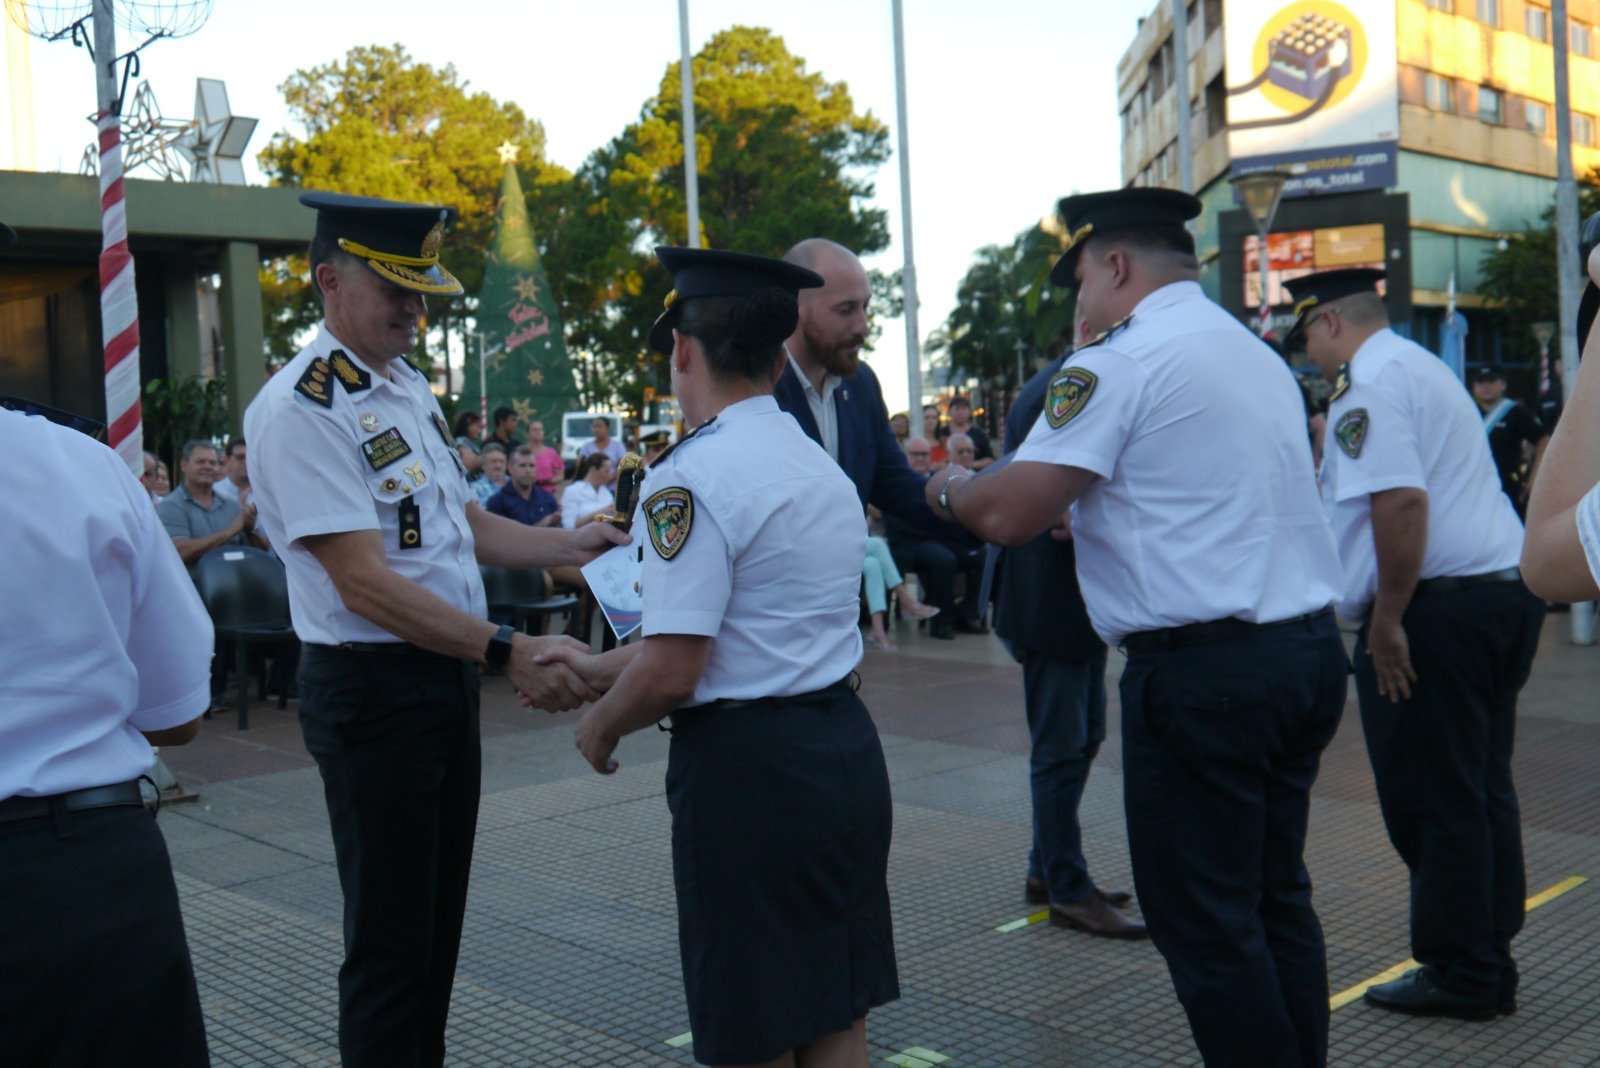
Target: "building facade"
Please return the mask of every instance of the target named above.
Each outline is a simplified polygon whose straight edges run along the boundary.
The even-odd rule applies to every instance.
[[[1551,12],[1548,3],[1516,0],[1345,0],[1346,6],[1324,0],[1189,0],[1187,109],[1195,190],[1207,207],[1195,230],[1208,294],[1252,322],[1259,304],[1255,227],[1236,201],[1228,179],[1237,168],[1230,150],[1229,103],[1258,72],[1228,69],[1229,16],[1267,23],[1253,55],[1236,47],[1233,56],[1249,56],[1269,81],[1285,80],[1299,61],[1314,73],[1349,57],[1394,55],[1393,79],[1379,71],[1395,117],[1394,158],[1377,188],[1284,195],[1269,244],[1275,324],[1286,324],[1289,311],[1279,285],[1281,276],[1350,263],[1383,262],[1399,285],[1389,296],[1394,317],[1419,341],[1436,350],[1450,293],[1471,322],[1466,361],[1531,365],[1538,348],[1533,338],[1503,338],[1494,311],[1479,293],[1482,257],[1538,219],[1554,201],[1556,162]],[[1172,1],[1161,0],[1143,21],[1117,66],[1124,184],[1178,186],[1180,100]],[[1580,177],[1600,165],[1600,0],[1569,0],[1573,164]],[[1353,24],[1365,15],[1354,44],[1339,23]],[[1536,373],[1530,368],[1514,377],[1526,389]],[[1312,36],[1292,37],[1310,22]]]

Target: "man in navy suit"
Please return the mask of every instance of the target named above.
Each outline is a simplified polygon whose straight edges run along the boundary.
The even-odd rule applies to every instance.
[[[877,377],[860,359],[868,333],[869,281],[856,255],[832,241],[815,237],[795,245],[784,259],[822,274],[825,286],[801,291],[799,325],[787,344],[788,362],[775,390],[778,405],[797,420],[804,431],[831,455],[855,485],[864,508],[869,503],[887,515],[915,522],[936,522],[922,492],[926,479],[913,472],[892,432]]]

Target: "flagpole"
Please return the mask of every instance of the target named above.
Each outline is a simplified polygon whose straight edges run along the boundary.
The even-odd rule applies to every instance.
[[[910,182],[909,146],[902,5],[901,0],[891,0],[897,112],[902,221],[902,236],[904,256],[902,284],[906,345],[908,404],[908,417],[914,423],[922,403],[923,392],[918,321],[919,301],[915,267]]]
[[[688,0],[679,0],[680,44],[681,59],[680,66],[682,89],[682,121],[684,144],[684,162],[688,227],[687,247],[696,248],[702,247],[699,217],[699,203],[692,59],[689,27]]]
[[[482,426],[480,433],[486,437],[492,430],[488,422],[488,414],[485,361],[485,334],[481,331],[475,331],[472,336],[476,339],[478,345],[479,363],[480,407],[480,415]]]

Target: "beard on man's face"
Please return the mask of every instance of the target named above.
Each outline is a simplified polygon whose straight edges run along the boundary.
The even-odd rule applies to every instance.
[[[859,369],[861,351],[865,337],[856,333],[842,338],[822,336],[808,325],[802,331],[809,350],[827,372],[842,377],[852,377]]]

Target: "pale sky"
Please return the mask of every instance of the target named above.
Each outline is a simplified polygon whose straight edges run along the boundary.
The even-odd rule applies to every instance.
[[[1114,65],[1155,0],[1127,4],[1069,0],[904,0],[913,220],[923,339],[944,321],[974,251],[987,244],[1004,243],[1039,219],[1064,194],[1120,185]],[[210,23],[192,38],[156,42],[142,53],[143,72],[168,116],[190,117],[196,77],[224,78],[234,113],[260,118],[251,155],[289,122],[277,87],[296,69],[334,61],[356,45],[403,43],[417,60],[455,67],[472,87],[516,103],[545,126],[549,158],[572,170],[637,116],[679,50],[676,0],[459,0],[446,4],[391,0],[383,4],[345,0],[217,0]],[[891,143],[898,154],[890,0],[813,0],[805,4],[752,0],[689,0],[691,47],[697,50],[714,32],[735,24],[769,26],[817,73],[848,84],[858,110],[869,110],[891,129]],[[93,132],[94,84],[87,57],[67,42],[31,44],[39,169],[73,171]],[[905,332],[901,320],[888,320],[870,362],[882,381],[890,411],[906,407]],[[876,174],[876,204],[888,209],[892,245],[867,263],[891,271],[903,262],[897,153]]]

